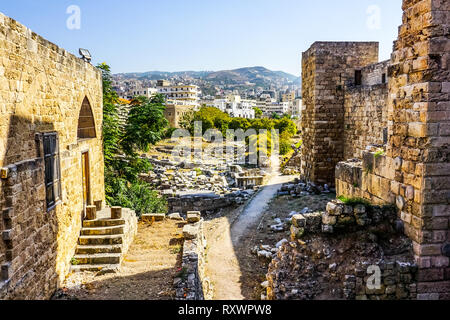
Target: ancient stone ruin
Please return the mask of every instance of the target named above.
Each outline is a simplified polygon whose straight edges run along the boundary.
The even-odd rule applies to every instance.
[[[378,62],[378,44],[370,42],[315,42],[303,56],[303,100],[306,107],[302,113],[303,141],[301,170],[303,179],[319,184],[336,184],[337,196],[365,199],[375,204],[388,204],[395,205],[405,233],[413,242],[414,258],[418,266],[417,277],[417,297],[448,299],[450,290],[450,270],[449,265],[450,249],[449,228],[450,206],[450,91],[449,72],[450,56],[449,35],[450,5],[449,1],[403,0],[403,22],[390,61]]]

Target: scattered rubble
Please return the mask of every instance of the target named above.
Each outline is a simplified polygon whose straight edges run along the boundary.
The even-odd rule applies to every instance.
[[[285,196],[289,195],[295,197],[300,197],[310,195],[317,195],[324,194],[335,193],[335,189],[330,187],[326,184],[322,186],[318,186],[311,182],[304,182],[297,178],[291,183],[283,184],[278,192],[278,196]]]

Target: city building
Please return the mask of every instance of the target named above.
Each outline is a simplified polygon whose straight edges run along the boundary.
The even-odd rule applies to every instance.
[[[290,91],[286,93],[283,93],[282,96],[282,100],[280,101],[285,102],[289,102],[294,101],[296,97],[295,92],[296,91]]]
[[[148,88],[140,86],[137,86],[125,91],[120,93],[119,96],[121,99],[130,100],[138,96],[144,96],[150,99],[151,98],[157,94],[158,94],[158,90],[155,88]]]
[[[199,97],[200,93],[199,87],[195,85],[188,85],[182,84],[172,85],[166,81],[160,80],[157,85],[157,89],[160,94],[164,95],[167,100],[171,100],[184,101],[190,105],[196,108],[200,106],[199,101],[200,101]]]
[[[166,108],[164,112],[164,117],[168,120],[171,127],[176,128],[180,128],[180,120],[182,120],[183,116],[191,112],[197,111],[198,107],[192,105],[189,101],[175,100],[170,99],[166,101]]]

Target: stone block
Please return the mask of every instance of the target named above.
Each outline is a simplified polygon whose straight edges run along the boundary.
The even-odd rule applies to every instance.
[[[0,279],[3,281],[7,281],[12,275],[11,263],[6,263],[1,266],[1,275]]]
[[[201,212],[199,211],[188,211],[187,214],[187,222],[190,223],[196,223],[200,221],[201,217]]]
[[[121,219],[122,217],[122,207],[114,206],[115,207],[111,207],[111,219]]]
[[[291,240],[294,241],[301,238],[304,234],[305,233],[305,229],[300,227],[295,227],[297,226],[292,225],[290,229]]]
[[[162,221],[165,219],[166,215],[163,213],[152,213],[150,214],[144,214],[141,216],[141,220],[145,222]]]
[[[96,220],[97,218],[97,210],[96,206],[86,206],[86,220]]]
[[[95,207],[96,205],[96,210],[99,211],[101,211],[103,207],[103,201],[101,200],[98,200],[94,201],[94,203]]]
[[[330,214],[333,214],[334,213],[336,208],[336,204],[333,202],[328,202],[326,207],[326,211]]]
[[[187,240],[192,240],[197,238],[199,231],[199,225],[197,224],[188,224],[183,227],[183,237]]]
[[[303,215],[299,214],[295,214],[297,215],[292,216],[292,223],[295,227],[304,228],[306,225],[306,219]]]
[[[337,221],[337,217],[336,216],[332,216],[326,213],[325,212],[322,216],[322,223],[326,225],[335,225]]]

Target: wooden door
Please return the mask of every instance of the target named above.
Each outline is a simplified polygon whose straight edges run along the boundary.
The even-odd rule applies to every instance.
[[[86,214],[86,207],[91,203],[90,186],[90,182],[89,161],[89,156],[88,152],[84,152],[86,153],[82,153],[82,177],[83,199],[83,212],[82,219],[84,219]]]

